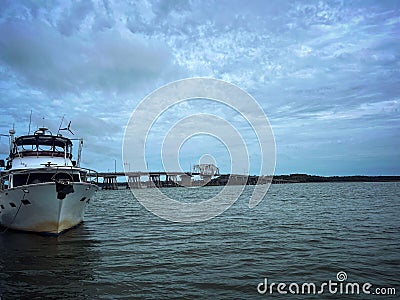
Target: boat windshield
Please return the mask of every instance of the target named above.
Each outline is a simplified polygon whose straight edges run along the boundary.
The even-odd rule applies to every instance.
[[[50,182],[54,182],[60,180],[67,180],[73,182],[80,182],[80,178],[79,173],[60,172],[58,173],[47,173],[43,172],[39,173],[33,172],[34,173],[14,174],[13,177],[13,187],[25,185],[43,183]]]

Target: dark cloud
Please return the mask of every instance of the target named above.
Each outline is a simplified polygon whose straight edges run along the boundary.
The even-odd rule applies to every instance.
[[[74,36],[65,36],[52,27],[41,21],[25,21],[8,23],[0,25],[0,58],[3,64],[7,66],[11,72],[15,72],[21,80],[35,88],[39,88],[57,95],[69,92],[78,94],[82,91],[93,90],[102,90],[114,92],[125,92],[135,88],[144,80],[156,77],[163,73],[170,65],[170,54],[161,43],[148,41],[139,37],[126,36],[112,29],[96,33],[86,38],[80,39]]]

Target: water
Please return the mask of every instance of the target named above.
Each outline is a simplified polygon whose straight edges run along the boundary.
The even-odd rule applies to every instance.
[[[279,295],[275,289],[272,294],[259,295],[256,286],[266,278],[271,282],[301,283],[312,282],[319,284],[328,280],[337,281],[336,274],[340,271],[347,272],[347,282],[372,283],[374,287],[395,287],[398,296],[400,292],[400,183],[321,183],[308,184],[273,185],[261,204],[250,211],[247,204],[252,187],[247,187],[241,198],[222,215],[209,221],[195,224],[180,224],[164,221],[145,210],[126,190],[110,191],[100,191],[87,210],[84,224],[58,237],[43,236],[8,231],[0,236],[0,299],[30,298],[71,299],[175,299],[239,299],[272,298],[308,299],[309,295]],[[216,193],[222,187],[208,187],[200,189],[190,189],[190,196],[200,200]],[[326,289],[323,295],[311,296],[316,299],[326,298],[375,299],[372,295],[330,295]],[[189,191],[184,189],[167,189],[165,193],[188,195]],[[379,296],[383,299],[395,299],[395,296]]]

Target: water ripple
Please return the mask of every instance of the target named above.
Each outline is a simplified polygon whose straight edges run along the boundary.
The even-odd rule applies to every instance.
[[[336,272],[345,271],[351,282],[370,282],[377,286],[396,287],[399,293],[400,263],[400,186],[396,183],[325,183],[319,184],[273,185],[262,203],[253,210],[248,209],[248,200],[253,188],[248,186],[237,202],[222,215],[203,223],[189,224],[170,223],[151,214],[134,199],[129,190],[100,191],[87,211],[84,224],[58,237],[48,237],[9,231],[0,236],[0,295],[1,299],[36,298],[113,299],[117,298],[160,299],[186,298],[251,299],[259,297],[256,287],[265,277],[274,282],[321,282],[336,279]],[[206,187],[201,189],[164,189],[164,193],[172,196],[176,194],[182,201],[203,201],[218,193],[221,187]],[[361,299],[354,294],[353,299]]]

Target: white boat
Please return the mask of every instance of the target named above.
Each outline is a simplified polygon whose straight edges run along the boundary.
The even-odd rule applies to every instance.
[[[77,161],[72,160],[72,139],[64,137],[60,134],[54,135],[46,128],[39,128],[34,134],[16,137],[13,129],[9,131],[10,145],[10,153],[6,163],[1,159],[0,165],[3,169],[0,173],[0,226],[16,230],[54,234],[58,234],[80,224],[83,220],[85,208],[98,189],[96,173],[91,170],[79,167],[83,140],[78,138],[79,144]]]

